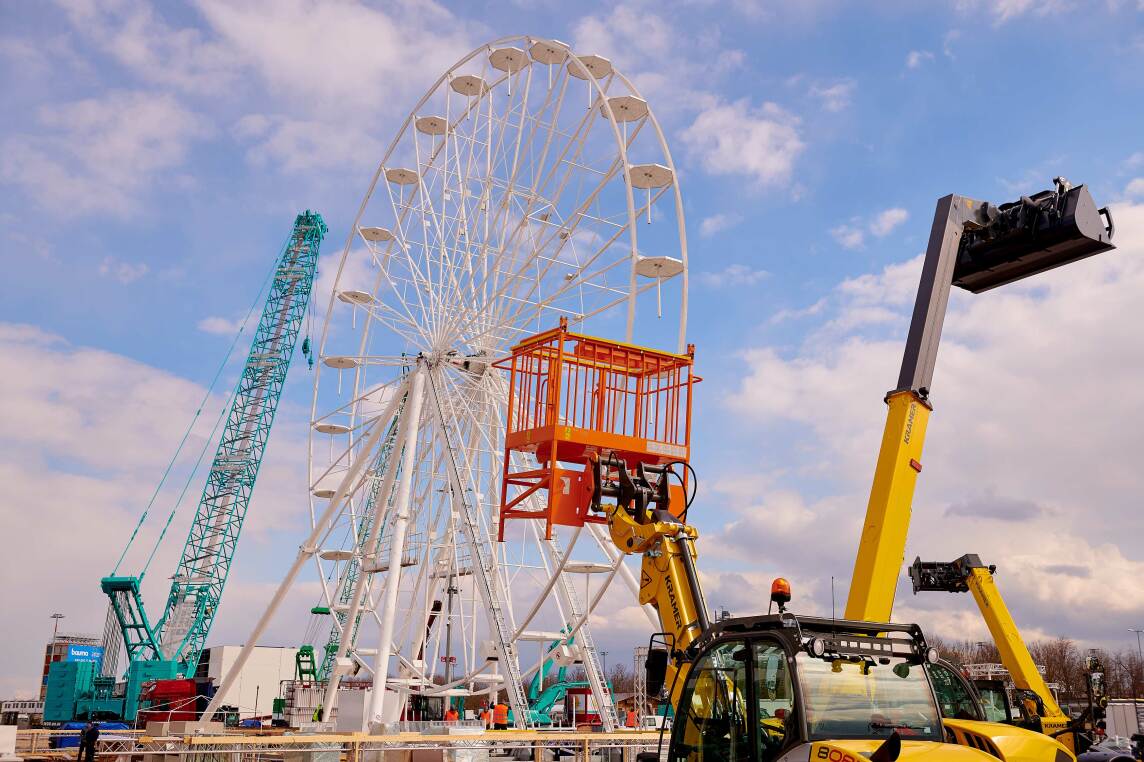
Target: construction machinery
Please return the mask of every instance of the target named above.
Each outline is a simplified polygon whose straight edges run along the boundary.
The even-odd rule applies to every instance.
[[[888,412],[845,610],[848,619],[880,621],[889,620],[904,557],[913,496],[922,465],[922,449],[932,405],[930,399],[932,376],[951,287],[956,286],[977,294],[1114,248],[1111,243],[1114,227],[1108,208],[1098,209],[1085,185],[1073,186],[1058,176],[1054,188],[998,206],[956,195],[943,196],[937,203],[897,386],[885,396]]]
[[[967,554],[951,562],[924,562],[918,557],[908,570],[914,592],[933,591],[957,593],[971,592],[1000,655],[1001,661],[1015,687],[1022,711],[1020,717],[1008,720],[1058,738],[1077,753],[1084,750],[1076,737],[1076,724],[1059,706],[1032,657],[997,587],[993,576],[997,566],[984,564],[977,554]]]
[[[1112,249],[1114,226],[1108,208],[1098,209],[1085,185],[1074,186],[1058,176],[1054,188],[998,206],[952,194],[938,200],[897,386],[884,398],[889,408],[845,610],[846,618],[878,621],[889,620],[904,557],[914,491],[921,469],[922,450],[931,407],[930,397],[932,377],[951,286],[956,286],[976,294]],[[1033,693],[1042,730],[1052,735],[1066,735],[1069,746],[1075,745],[1066,720],[1036,669],[994,585],[990,571],[969,555],[977,566],[916,565],[915,593],[921,580],[930,579],[937,590],[961,575],[966,589],[972,589],[996,642],[1018,686]]]
[[[510,409],[533,427],[506,442],[506,465],[513,450],[531,447],[541,468],[506,473],[528,496],[505,494],[502,521],[529,518],[551,524],[605,523],[612,542],[623,555],[641,555],[639,601],[652,607],[662,630],[652,637],[645,666],[648,696],[666,695],[674,714],[668,753],[670,760],[736,760],[818,759],[845,762],[864,756],[879,762],[900,757],[1066,761],[1072,757],[1059,743],[1039,733],[973,718],[942,718],[928,666],[939,660],[917,625],[801,617],[785,610],[792,594],[786,580],[776,580],[771,597],[779,612],[710,622],[697,569],[696,530],[686,519],[697,486],[689,464],[693,350],[674,355],[570,333],[564,327],[545,334],[542,353],[535,338],[514,346],[510,380]],[[949,671],[971,697],[977,696],[957,672]]]
[[[192,677],[218,610],[313,285],[320,245],[327,228],[320,214],[306,211],[295,218],[293,229],[268,279],[268,294],[250,348],[222,424],[222,433],[160,617],[154,625],[146,613],[141,592],[143,579],[166,532],[165,527],[139,575],[122,575],[117,572],[149,512],[145,510],[112,573],[99,582],[110,603],[104,638],[103,680],[114,683],[115,659],[122,648],[128,657],[124,689],[107,698],[92,674],[86,681],[70,674],[76,670],[68,663],[51,666],[58,679],[49,674],[46,721],[63,721],[97,712],[116,713],[124,720],[134,721],[146,682]],[[309,354],[308,338],[302,352]]]

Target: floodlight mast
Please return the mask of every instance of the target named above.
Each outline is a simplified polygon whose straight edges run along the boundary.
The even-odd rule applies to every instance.
[[[1055,178],[1056,187],[998,206],[953,194],[938,199],[897,386],[885,396],[888,412],[844,616],[847,620],[889,621],[902,564],[927,423],[932,409],[929,394],[951,286],[956,285],[975,294],[1115,248],[1110,242],[1114,228],[1108,208],[1098,209],[1084,184],[1074,187],[1062,178]]]

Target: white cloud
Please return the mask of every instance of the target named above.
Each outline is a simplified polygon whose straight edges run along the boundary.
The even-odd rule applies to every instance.
[[[1144,198],[1144,177],[1131,180],[1125,188],[1125,194],[1130,197],[1135,198]]]
[[[849,249],[856,249],[861,248],[864,244],[865,233],[862,229],[852,224],[845,224],[834,227],[830,231],[831,235],[839,245]]]
[[[217,335],[232,336],[237,333],[243,324],[242,318],[231,319],[219,316],[209,316],[197,322],[197,328],[206,333]]]
[[[113,278],[123,285],[127,285],[141,278],[149,272],[149,266],[144,263],[131,263],[121,261],[109,256],[104,258],[98,268],[99,273],[104,276]]]
[[[999,25],[1027,14],[1042,16],[1053,15],[1071,9],[1072,4],[1066,0],[957,0],[956,7],[965,14],[972,15],[983,11],[992,16],[995,24]]]
[[[240,119],[233,128],[234,135],[250,145],[246,155],[252,165],[259,168],[273,167],[284,172],[310,172],[321,168],[365,166],[381,158],[386,145],[368,131],[350,123],[331,123],[320,120],[302,120],[280,115],[249,114]]]
[[[955,43],[961,36],[961,31],[958,29],[950,29],[943,37],[943,44],[942,49],[945,56],[951,60],[955,58],[953,47]]]
[[[262,0],[237,4],[218,0],[199,0],[199,9],[219,38],[239,57],[243,65],[256,70],[275,95],[294,106],[299,115],[335,124],[348,118],[363,126],[362,116],[403,108],[409,97],[427,88],[439,75],[475,46],[484,29],[470,22],[463,22],[435,1],[390,3],[379,9],[356,3],[315,4],[301,0]]]
[[[680,117],[717,104],[719,100],[713,90],[719,77],[742,66],[747,56],[742,50],[729,47],[717,33],[688,30],[690,56],[677,55],[681,32],[650,7],[637,2],[622,2],[613,6],[608,14],[594,14],[583,17],[573,24],[572,47],[579,55],[601,55],[612,61],[617,70],[630,79],[649,102],[660,119]]]
[[[88,0],[63,0],[62,4],[74,29],[86,39],[145,81],[197,94],[217,94],[227,92],[237,79],[237,51],[220,41],[206,38],[202,31],[193,27],[171,28],[152,5],[138,0],[122,0],[112,3],[92,2]]]
[[[755,285],[770,275],[767,271],[760,269],[754,269],[746,265],[736,263],[729,265],[720,271],[699,273],[699,281],[705,285],[714,288]]]
[[[5,425],[0,428],[0,476],[6,488],[0,515],[19,531],[6,533],[0,560],[0,579],[13,581],[4,597],[9,648],[0,653],[0,692],[9,696],[37,689],[40,658],[52,611],[64,612],[68,631],[100,632],[107,604],[98,587],[98,578],[110,572],[204,394],[204,387],[119,354],[70,344],[61,337],[32,326],[0,323],[0,352],[10,364],[0,378],[0,395],[5,401]],[[306,522],[305,473],[305,412],[288,409],[284,402],[268,446],[224,604],[211,643],[237,642],[248,633],[251,608],[265,602],[265,597],[248,598],[240,592],[284,571],[280,549],[294,542]],[[205,444],[213,453],[209,431],[224,401],[220,395],[209,397],[197,425],[120,572],[137,574],[165,522],[194,458]],[[201,484],[196,476],[143,584],[152,615],[165,597],[170,572],[182,547]],[[41,574],[45,553],[67,560],[68,574]],[[296,644],[298,635],[280,627],[292,618],[286,615],[268,638]],[[295,610],[307,612],[312,597]],[[295,380],[309,381],[296,370]]]
[[[926,50],[911,50],[907,56],[906,62],[907,68],[913,69],[918,68],[925,62],[934,60],[934,54]]]
[[[1138,296],[1144,289],[1144,205],[1121,204],[1112,210],[1118,221],[1117,250],[981,296],[953,292],[934,379],[934,401],[906,556],[946,561],[971,551],[1000,566],[998,581],[1023,630],[1106,642],[1144,610],[1144,559],[1135,540],[1144,533],[1135,498],[1144,488],[1144,477],[1129,455],[1144,447],[1144,431],[1122,424],[1144,415],[1144,347],[1136,334],[1144,312]],[[756,494],[782,494],[795,476],[815,479],[814,493],[830,497],[801,503],[817,526],[832,526],[843,538],[836,550],[846,568],[853,553],[885,414],[879,399],[894,385],[921,264],[921,257],[837,285],[803,344],[789,354],[763,345],[744,354],[749,374],[726,400],[735,419],[754,418],[745,447],[764,449],[771,438],[780,437],[794,464],[781,459],[770,467],[792,469],[795,474],[772,477]],[[914,618],[948,605],[944,598],[907,597],[896,616]],[[1099,623],[1082,612],[1092,599],[1110,602]],[[787,542],[759,540],[759,554],[785,553]]]
[[[866,223],[861,217],[851,218],[847,223],[836,226],[829,231],[831,235],[839,245],[849,249],[859,249],[864,247],[867,233],[871,234],[876,237],[885,237],[908,219],[908,212],[901,208],[890,208],[879,213]]]
[[[700,223],[700,234],[705,237],[709,237],[729,229],[740,223],[742,219],[740,215],[732,213],[718,213],[703,219]]]
[[[38,117],[43,131],[9,138],[1,145],[0,178],[22,187],[42,205],[59,214],[70,215],[106,213],[125,218],[136,211],[159,177],[182,166],[193,142],[211,133],[207,122],[170,95],[135,91],[115,91],[93,98],[42,108]]]
[[[703,111],[681,134],[682,142],[695,156],[706,173],[717,175],[745,175],[762,185],[784,184],[790,179],[795,161],[805,148],[798,131],[799,119],[770,101],[754,108],[744,99],[732,103],[722,103]]]
[[[850,104],[855,89],[857,85],[854,80],[848,79],[829,85],[814,84],[810,89],[809,94],[821,100],[825,111],[835,113],[845,110]]]
[[[899,208],[890,208],[879,213],[869,224],[869,229],[872,234],[878,237],[883,237],[887,235],[908,219],[908,213],[905,209]]]

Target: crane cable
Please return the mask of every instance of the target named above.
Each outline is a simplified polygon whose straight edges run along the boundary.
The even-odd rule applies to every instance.
[[[135,540],[153,505],[175,465],[201,414],[231,358],[239,340],[242,336],[256,307],[260,302],[279,265],[280,256],[274,262],[233,339],[223,360],[218,367],[209,385],[162,476],[138,521],[112,572],[112,576],[116,575],[119,568]],[[213,428],[210,435],[204,440],[204,444],[172,510],[157,540],[139,577],[142,578],[154,557],[163,538],[173,519],[190,484],[198,470],[207,449],[215,438],[215,432],[233,400],[238,387],[237,383]],[[289,244],[290,235],[284,247]]]

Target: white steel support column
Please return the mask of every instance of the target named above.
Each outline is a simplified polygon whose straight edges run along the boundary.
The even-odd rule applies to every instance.
[[[391,529],[389,564],[381,607],[379,643],[374,666],[373,686],[368,724],[372,732],[383,720],[384,696],[393,641],[393,632],[401,572],[405,535],[409,520],[409,505],[413,477],[416,466],[416,450],[427,369],[420,362],[412,376],[407,404],[402,414],[396,451],[401,453],[401,470],[394,507],[394,522]]]
[[[331,524],[369,460],[369,455],[377,444],[395,411],[399,400],[405,389],[403,385],[381,414],[374,421],[373,426],[356,458],[349,466],[327,508],[309,535],[299,548],[296,558],[261,617],[256,624],[235,662],[227,672],[218,690],[201,717],[198,728],[204,728],[210,721],[229,690],[238,678],[249,657],[304,564],[315,556],[319,550],[318,544],[330,530]]]
[[[377,546],[387,506],[389,505],[397,472],[397,468],[387,467],[374,502],[374,515],[369,535],[364,543],[360,545],[361,552],[357,561],[359,572],[356,579],[350,607],[345,618],[332,668],[329,674],[326,691],[322,704],[323,708],[323,718],[331,717],[337,703],[337,692],[342,677],[338,667],[339,660],[345,657],[355,632],[355,625],[370,576],[364,569],[365,559]],[[394,441],[394,453],[400,452],[403,434],[403,429],[407,428],[407,418],[403,416],[399,421],[397,435]]]

